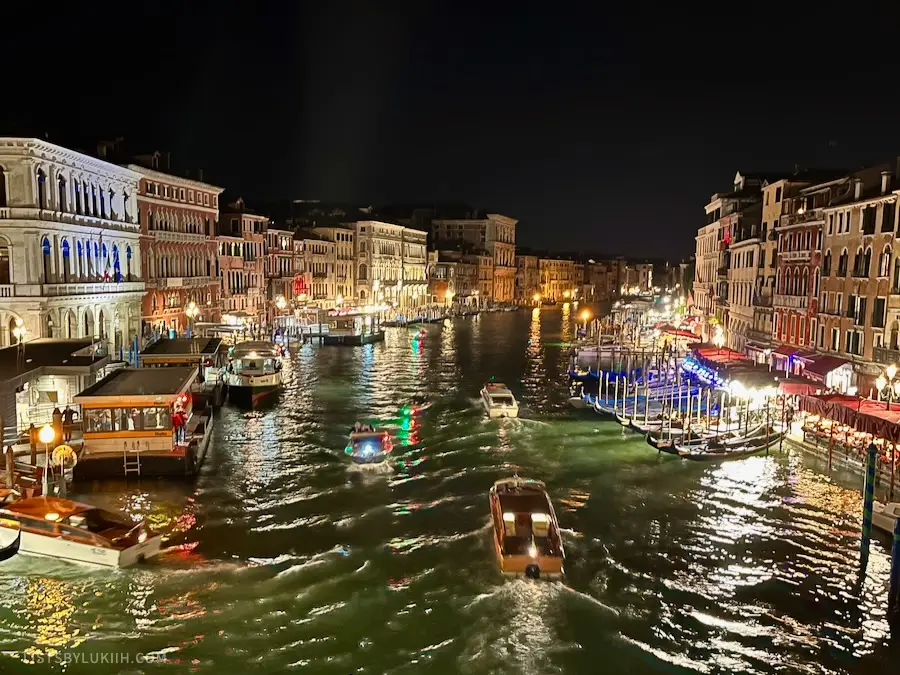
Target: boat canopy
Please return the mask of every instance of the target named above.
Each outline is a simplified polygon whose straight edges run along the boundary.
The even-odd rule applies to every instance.
[[[236,359],[246,357],[252,354],[251,358],[274,358],[280,356],[280,348],[275,343],[264,341],[247,341],[235,345],[232,351],[232,358]]]
[[[34,497],[28,499],[20,500],[5,506],[8,511],[22,515],[45,519],[48,514],[56,514],[57,518],[52,520],[62,520],[72,515],[97,510],[96,507],[83,503],[52,497]]]

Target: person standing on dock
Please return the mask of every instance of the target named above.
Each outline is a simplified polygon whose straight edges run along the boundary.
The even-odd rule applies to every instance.
[[[67,405],[63,412],[64,432],[64,438],[66,442],[71,441],[72,437],[72,428],[74,424],[75,411],[71,409],[71,407]]]
[[[56,438],[61,442],[63,435],[63,414],[56,406],[51,413],[52,425],[56,433]]]

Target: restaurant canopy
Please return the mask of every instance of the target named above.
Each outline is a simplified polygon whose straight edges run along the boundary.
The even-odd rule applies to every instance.
[[[813,358],[806,366],[804,370],[804,374],[811,379],[817,380],[825,383],[828,374],[842,367],[846,366],[850,363],[845,359],[833,356],[821,355]]]
[[[718,348],[714,346],[706,345],[700,345],[692,350],[693,354],[699,359],[713,365],[719,366],[732,364],[735,365],[749,360],[745,354],[726,348]]]
[[[816,396],[801,396],[799,402],[800,410],[853,427],[857,430],[900,444],[900,404],[891,404],[850,396],[838,394]]]

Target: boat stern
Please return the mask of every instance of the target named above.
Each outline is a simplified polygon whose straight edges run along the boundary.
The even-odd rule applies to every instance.
[[[118,567],[128,567],[152,558],[156,557],[160,554],[162,538],[161,535],[148,536],[145,540],[127,548],[123,549],[119,552]]]

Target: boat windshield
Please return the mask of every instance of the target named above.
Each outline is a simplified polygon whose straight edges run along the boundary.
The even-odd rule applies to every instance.
[[[239,373],[245,371],[267,371],[274,370],[274,359],[270,358],[258,358],[242,357],[234,361],[234,372]]]
[[[492,404],[496,405],[505,406],[513,406],[513,397],[506,395],[491,395],[491,400]]]
[[[104,533],[117,532],[130,529],[131,526],[120,517],[115,514],[99,509],[90,509],[69,516],[61,521],[63,524],[67,524],[74,527],[86,530],[92,533],[103,535]]]
[[[376,436],[365,436],[352,439],[351,442],[352,449],[354,454],[371,455],[383,451],[383,439],[381,435]]]

